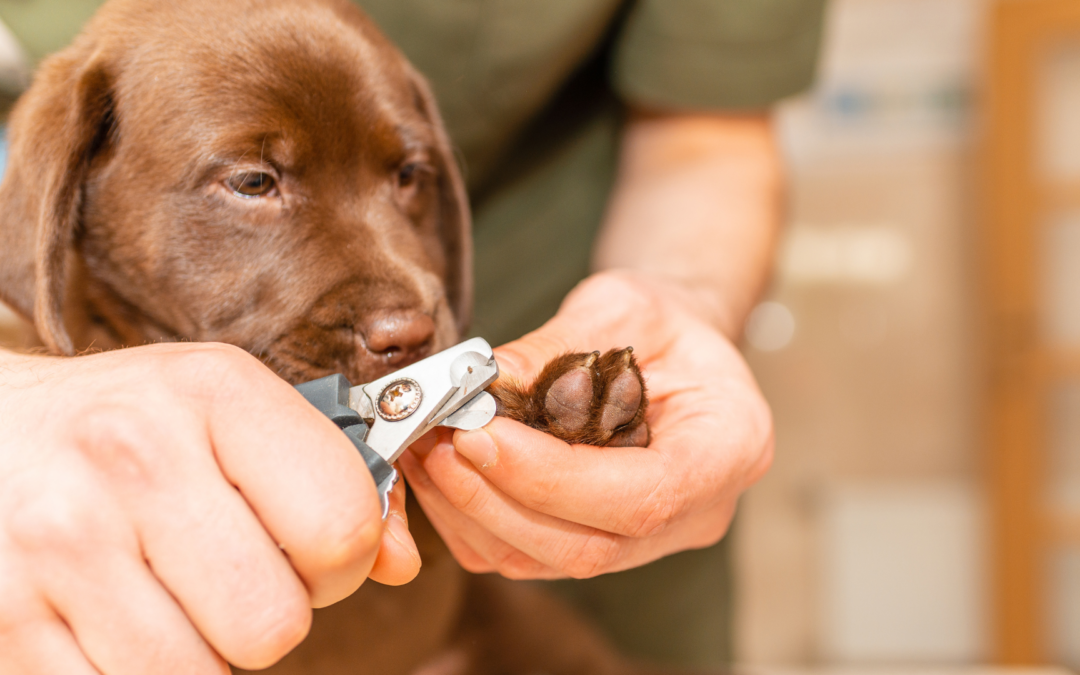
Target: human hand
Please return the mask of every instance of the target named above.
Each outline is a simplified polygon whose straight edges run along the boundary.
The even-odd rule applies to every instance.
[[[289,386],[245,352],[223,345],[161,344],[74,358],[30,357],[0,352],[0,672],[122,675],[166,672],[229,673],[226,661],[247,669],[262,669],[277,661],[302,640],[311,623],[311,608],[329,605],[351,594],[368,576],[389,583],[405,583],[417,573],[420,559],[402,518],[389,518],[385,535],[374,484],[360,455],[342,433]],[[403,492],[398,489],[392,508],[403,513]]]
[[[681,285],[643,274],[601,273],[583,282],[567,297],[555,318],[536,331],[495,351],[503,375],[528,382],[553,357],[569,351],[585,352],[632,345],[647,382],[650,399],[648,420],[653,437],[648,448],[601,448],[568,444],[513,421],[498,417],[480,431],[430,434],[401,458],[400,464],[420,505],[460,563],[471,572],[497,572],[509,578],[588,577],[635,567],[677,551],[711,545],[726,533],[739,494],[764,474],[771,461],[773,441],[770,411],[733,343],[703,319],[699,299]]]

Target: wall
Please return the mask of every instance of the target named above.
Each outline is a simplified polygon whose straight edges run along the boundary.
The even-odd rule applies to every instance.
[[[972,283],[974,232],[970,191],[975,96],[986,6],[981,0],[833,0],[823,69],[814,93],[785,106],[779,120],[791,166],[790,219],[770,300],[756,311],[747,330],[747,355],[776,416],[777,450],[774,470],[744,498],[736,531],[740,587],[737,641],[740,661],[751,664],[858,663],[963,663],[987,657],[985,519],[978,445],[978,349]]]

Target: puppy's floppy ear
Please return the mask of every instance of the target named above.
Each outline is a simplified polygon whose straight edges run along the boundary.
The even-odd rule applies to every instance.
[[[447,271],[445,281],[449,300],[453,309],[460,334],[465,335],[471,321],[473,298],[471,216],[466,189],[433,95],[427,82],[418,72],[409,66],[411,83],[420,109],[430,122],[435,133],[439,180],[440,235],[447,253]]]
[[[42,63],[29,90],[20,98],[11,116],[8,130],[9,160],[0,190],[0,297],[33,322],[41,339],[54,353],[73,354],[73,345],[62,319],[68,259],[78,223],[83,186],[94,152],[105,142],[113,119],[112,79],[105,65],[105,58],[87,41],[83,40]]]

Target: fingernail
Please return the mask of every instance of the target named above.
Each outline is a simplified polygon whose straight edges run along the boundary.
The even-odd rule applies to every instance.
[[[485,470],[495,466],[498,458],[498,449],[492,437],[483,428],[459,434],[456,440],[455,447],[458,452],[479,468]]]
[[[419,553],[409,531],[407,522],[402,514],[396,511],[392,511],[388,516],[386,529],[390,535],[410,556],[419,566],[421,562]]]

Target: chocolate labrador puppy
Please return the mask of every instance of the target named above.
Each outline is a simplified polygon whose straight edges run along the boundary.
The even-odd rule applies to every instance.
[[[0,297],[33,322],[46,347],[61,355],[166,340],[222,341],[244,347],[293,384],[340,371],[354,382],[366,382],[455,343],[470,321],[470,221],[465,191],[429,88],[396,49],[347,0],[112,0],[68,49],[46,60],[10,118],[10,163],[0,191]],[[469,576],[457,565],[422,514],[414,508],[410,520],[424,563],[417,581],[398,589],[367,583],[350,599],[318,612],[310,638],[272,670],[281,673],[613,673],[633,670],[566,608],[536,590],[492,577]],[[557,358],[528,386],[503,383],[496,391],[504,414],[576,442],[613,445],[647,444],[644,382],[629,350]]]

